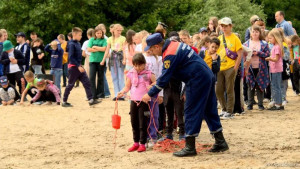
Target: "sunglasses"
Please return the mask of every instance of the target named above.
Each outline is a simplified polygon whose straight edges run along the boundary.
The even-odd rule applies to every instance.
[[[254,22],[258,21],[262,21],[264,20],[260,18],[256,18],[254,21]]]
[[[158,22],[158,24],[163,26],[164,29],[167,29],[168,27],[165,23],[161,22]]]

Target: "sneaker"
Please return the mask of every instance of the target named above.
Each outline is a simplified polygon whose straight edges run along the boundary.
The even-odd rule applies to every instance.
[[[91,99],[89,101],[89,105],[91,106],[97,104],[102,102],[97,100]]]
[[[228,112],[224,111],[221,111],[220,115],[219,113],[219,117],[225,116],[224,115]]]
[[[120,98],[117,100],[121,101],[125,101],[125,98]]]
[[[142,152],[146,151],[146,149],[145,144],[140,144],[140,145],[137,150],[138,152]]]
[[[41,105],[45,102],[41,101],[37,101],[39,102],[35,102],[32,104],[37,105]]]
[[[234,116],[230,113],[226,112],[222,117],[219,118],[223,120],[232,119],[233,117]]]
[[[110,98],[112,96],[108,95],[106,96],[104,97],[106,98]]]
[[[62,105],[62,107],[73,107],[73,105],[71,105],[71,104],[67,102],[63,102]]]
[[[281,110],[281,107],[278,107],[274,105],[273,107],[266,109],[272,111]]]
[[[128,152],[132,152],[138,150],[140,146],[139,145],[138,143],[136,144],[137,143],[133,144],[133,146],[128,149]]]
[[[247,108],[247,110],[253,110],[253,106],[252,105],[248,105]]]
[[[284,106],[280,106],[280,110],[284,110]]]
[[[285,99],[283,102],[282,102],[283,107],[284,106],[288,103]]]
[[[270,108],[274,106],[275,106],[275,102],[273,101],[271,101],[268,105],[267,107]]]
[[[156,139],[153,139],[149,141],[148,144],[148,148],[151,149],[153,148],[157,141]]]
[[[116,97],[115,97],[111,100],[116,101]]]
[[[259,105],[258,108],[261,112],[262,111],[265,109],[263,105]]]

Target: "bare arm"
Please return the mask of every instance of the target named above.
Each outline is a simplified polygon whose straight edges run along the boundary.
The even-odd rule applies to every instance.
[[[237,59],[234,67],[235,71],[238,71],[240,63],[241,63],[242,55],[242,47],[241,49],[237,51],[238,57]]]

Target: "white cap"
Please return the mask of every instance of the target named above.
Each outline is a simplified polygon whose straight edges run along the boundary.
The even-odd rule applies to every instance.
[[[232,25],[232,21],[229,17],[225,17],[220,20],[220,24],[227,25]]]

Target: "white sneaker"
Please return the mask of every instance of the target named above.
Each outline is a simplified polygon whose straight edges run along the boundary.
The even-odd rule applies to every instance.
[[[288,103],[287,102],[285,99],[282,103],[282,106],[284,106]]]
[[[228,112],[224,111],[221,111],[220,115],[219,113],[219,117],[225,116],[224,115]]]
[[[158,141],[156,140],[149,140],[148,145],[147,143],[148,146],[147,147],[148,149],[152,149],[156,143]]]
[[[232,119],[233,117],[234,116],[230,113],[226,112],[222,117],[219,118],[223,120]]]
[[[270,108],[274,106],[275,104],[274,100],[273,102],[272,100],[268,105],[267,107]]]

